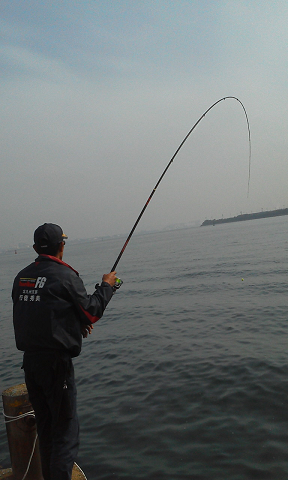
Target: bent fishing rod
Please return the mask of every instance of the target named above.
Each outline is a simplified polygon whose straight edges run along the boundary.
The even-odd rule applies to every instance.
[[[184,144],[193,131],[210,110],[219,103],[227,99],[233,99],[240,103],[242,107],[245,114],[247,125],[248,130],[249,150],[249,159],[248,182],[248,186],[247,197],[249,194],[250,179],[251,163],[251,138],[250,127],[247,113],[245,108],[243,104],[237,97],[232,96],[228,96],[220,99],[210,106],[201,116],[189,131],[177,149],[160,177],[151,193],[148,198],[129,234],[114,264],[111,270],[112,273],[116,268],[131,238],[136,228],[146,209],[157,189],[168,169]],[[120,279],[116,279],[116,283],[114,288],[119,288],[123,283]]]

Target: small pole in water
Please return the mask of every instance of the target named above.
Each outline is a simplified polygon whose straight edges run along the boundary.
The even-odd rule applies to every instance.
[[[25,475],[25,480],[43,480],[38,443],[36,439],[36,423],[33,410],[29,400],[27,389],[25,384],[21,384],[16,386],[8,388],[2,393],[3,405],[10,456],[12,466],[13,480],[22,480]]]

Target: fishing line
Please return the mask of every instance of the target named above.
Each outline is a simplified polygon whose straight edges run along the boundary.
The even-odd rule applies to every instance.
[[[130,240],[139,222],[152,198],[161,181],[178,153],[190,135],[196,127],[209,111],[215,106],[222,101],[228,99],[233,99],[240,103],[244,111],[246,119],[248,131],[249,149],[249,158],[248,181],[248,185],[247,198],[249,195],[250,182],[251,160],[251,140],[250,127],[247,113],[245,108],[243,104],[237,97],[232,96],[228,96],[220,99],[210,106],[201,116],[193,126],[187,134],[177,149],[163,172],[147,200],[139,215],[128,236],[110,272],[115,271],[115,270]],[[120,283],[118,289],[122,283],[120,279],[118,279]],[[118,287],[115,285],[116,289]]]

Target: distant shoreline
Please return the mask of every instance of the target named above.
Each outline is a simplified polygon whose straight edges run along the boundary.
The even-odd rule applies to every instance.
[[[269,211],[264,211],[248,214],[240,214],[240,215],[228,218],[215,219],[211,220],[206,220],[200,225],[203,226],[209,226],[219,224],[237,222],[256,219],[272,217],[287,215],[288,215],[288,208],[282,208],[284,209],[280,209]]]

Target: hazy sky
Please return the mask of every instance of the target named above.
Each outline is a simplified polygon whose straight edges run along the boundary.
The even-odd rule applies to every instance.
[[[199,1],[189,0],[94,0],[30,1],[0,0],[1,54],[1,211],[0,249],[23,241],[31,243],[33,232],[38,225],[47,222],[59,223],[71,239],[128,233],[162,172],[187,132],[208,107],[222,97],[231,95],[240,98],[247,111],[251,128],[252,156],[250,194],[247,199],[248,163],[248,136],[245,116],[240,104],[232,99],[219,103],[199,124],[170,167],[138,226],[138,231],[199,220],[287,206],[288,168],[287,164],[288,130],[287,96],[288,92],[288,0]]]

